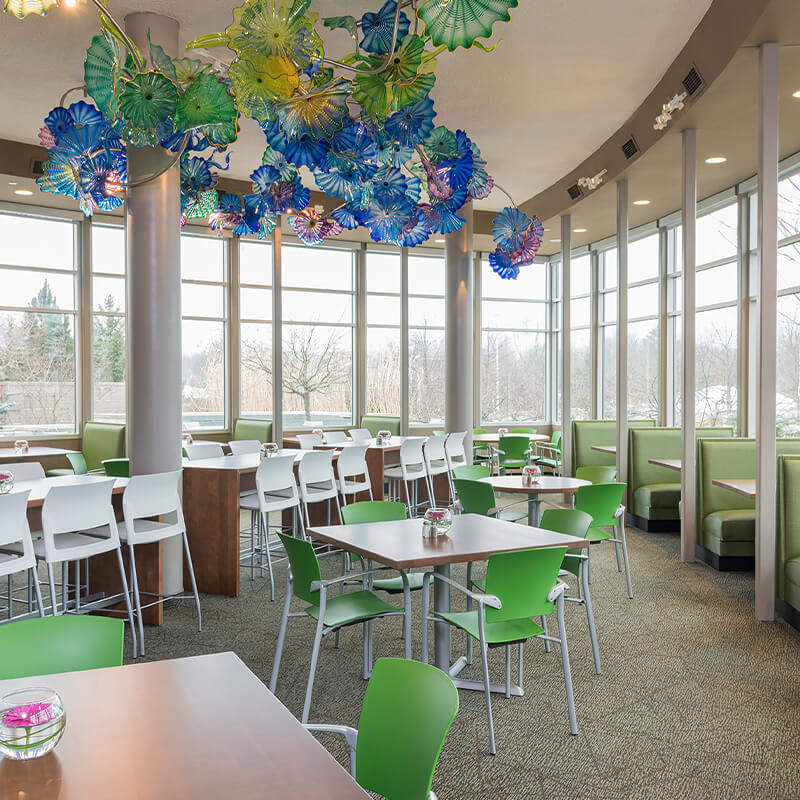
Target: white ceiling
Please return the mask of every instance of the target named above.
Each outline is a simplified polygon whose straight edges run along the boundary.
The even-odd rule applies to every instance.
[[[465,129],[481,149],[496,180],[520,202],[540,192],[587,157],[634,112],[677,55],[710,5],[711,0],[524,0],[511,13],[511,23],[495,25],[495,39],[503,38],[495,53],[487,54],[475,48],[440,55],[433,95],[438,113],[437,122]],[[82,82],[84,51],[98,29],[97,16],[88,0],[79,0],[76,9],[55,9],[45,18],[31,16],[20,22],[9,15],[0,15],[0,51],[3,57],[3,80],[0,87],[0,138],[36,144],[41,122],[65,90]],[[152,0],[139,6],[110,0],[109,7],[119,19],[133,11],[154,11],[179,19],[182,42],[201,34],[224,29],[230,22],[233,3],[216,0]],[[240,139],[232,148],[230,177],[245,179],[260,162],[264,137],[253,121],[244,120]],[[319,0],[312,5],[323,16],[376,10],[381,0],[344,3],[333,0]],[[347,52],[347,36],[338,32],[325,35],[330,55]],[[497,191],[477,207],[496,209],[507,203]]]

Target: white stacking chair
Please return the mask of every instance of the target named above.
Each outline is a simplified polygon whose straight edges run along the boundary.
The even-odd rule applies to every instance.
[[[350,436],[352,441],[357,442],[370,440],[372,436],[371,432],[367,429],[363,428],[358,428],[356,429],[350,429],[348,432]]]
[[[293,508],[294,536],[296,532],[298,519],[300,533],[305,537],[300,498],[294,472],[295,455],[291,454],[262,459],[256,473],[256,492],[240,498],[240,509],[251,511],[251,538],[258,524],[258,547],[253,543],[251,558],[251,581],[255,575],[255,553],[259,551],[260,557],[266,552],[270,584],[270,599],[274,601],[274,583],[269,534],[269,514]],[[263,575],[263,560],[260,568]]]
[[[260,440],[238,440],[227,442],[232,454],[233,455],[241,455],[260,452],[261,444]]]
[[[300,449],[307,450],[312,450],[317,446],[323,444],[322,437],[317,434],[298,434],[297,437],[299,443]]]
[[[346,443],[350,441],[344,431],[333,431],[329,432],[326,432],[325,436],[327,444],[337,444]]]
[[[366,454],[369,444],[354,444],[341,449],[337,463],[338,482],[343,504],[347,504],[347,498],[368,490],[370,500],[374,499],[366,458]],[[363,480],[358,480],[359,476],[363,476]]]
[[[193,444],[185,445],[185,449],[189,460],[194,460],[214,458],[224,456],[222,445],[214,443],[206,443],[202,444]]]
[[[402,442],[399,453],[399,465],[386,468],[383,473],[390,483],[390,498],[406,503],[410,516],[414,516],[421,504],[417,502],[417,480],[423,480],[428,492],[429,505],[433,504],[427,479],[427,473],[423,451],[424,437],[408,437]],[[400,488],[401,480],[405,488],[405,500],[403,497]],[[391,488],[393,482],[396,490],[393,494]]]
[[[12,473],[16,484],[43,479],[46,477],[45,470],[39,462],[15,462],[11,463],[6,463],[2,465],[2,471]]]
[[[139,638],[139,653],[145,655],[142,610],[162,603],[169,599],[188,599],[185,595],[162,596],[149,592],[140,593],[135,561],[135,546],[157,542],[178,536],[182,537],[184,552],[198,618],[198,632],[202,630],[202,621],[200,604],[179,493],[180,470],[176,471],[131,477],[123,496],[122,504],[124,521],[118,524],[120,540],[128,545],[131,581],[135,604]],[[153,602],[142,607],[141,594],[156,597]],[[154,517],[170,519],[154,521]]]
[[[450,470],[446,452],[446,435],[430,436],[425,442],[423,452],[428,484],[428,492],[432,506],[435,502],[434,477],[438,475],[446,475],[448,480],[448,488],[451,500],[455,499],[455,493],[451,484]]]
[[[467,459],[464,443],[467,432],[453,432],[448,435],[445,444],[445,450],[448,466],[451,498],[455,498],[455,489],[453,481],[453,470],[457,467],[466,465],[470,463]]]
[[[44,609],[36,569],[36,560],[33,543],[27,519],[27,504],[30,491],[15,491],[0,497],[0,577],[6,576],[8,581],[8,619],[13,618],[13,575],[26,571],[35,588],[36,599],[40,616],[44,616]],[[10,552],[4,552],[8,547]]]
[[[302,456],[298,469],[298,476],[300,493],[306,516],[306,525],[310,527],[309,505],[326,501],[328,502],[328,520],[330,523],[330,500],[334,501],[338,512],[340,525],[342,521],[339,499],[339,490],[333,468],[333,450],[320,450],[307,452]]]

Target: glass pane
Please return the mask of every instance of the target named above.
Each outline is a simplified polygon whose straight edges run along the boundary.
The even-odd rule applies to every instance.
[[[617,285],[617,272],[618,268],[617,251],[616,247],[606,251],[601,254],[602,264],[602,274],[603,288],[615,288]]]
[[[400,325],[401,317],[401,302],[400,297],[393,297],[376,295],[367,295],[366,301],[367,311],[367,324],[388,325]]]
[[[546,380],[546,335],[542,333],[510,333],[487,331],[482,334],[481,367],[481,420],[488,423],[509,422],[533,422],[545,419],[547,385]]]
[[[401,266],[399,253],[377,252],[368,250],[366,262],[367,282],[367,292],[389,292],[399,294],[401,290]]]
[[[800,174],[796,174],[780,181],[778,191],[778,234],[780,240],[800,233]]]
[[[225,317],[225,291],[223,286],[199,285],[183,283],[182,288],[182,316]]]
[[[674,412],[674,419],[673,423],[676,427],[681,425],[682,411],[682,322],[680,317],[674,318],[673,345],[673,362]]]
[[[445,319],[445,306],[444,299],[416,298],[410,298],[408,302],[409,304],[409,324],[412,326],[424,327],[433,326],[443,327]]]
[[[520,303],[497,301],[488,301],[484,300],[482,304],[482,327],[487,328],[505,328],[546,329],[547,307],[545,303],[532,302]]]
[[[0,303],[4,306],[71,310],[75,310],[74,273],[60,273],[30,272],[0,268],[0,285],[3,289],[0,293]]]
[[[668,279],[668,307],[669,311],[680,311],[682,308],[682,277],[677,277]]]
[[[778,290],[800,286],[800,244],[796,243],[778,249]],[[753,265],[756,266],[757,262]]]
[[[603,294],[601,303],[603,322],[615,322],[617,318],[617,292],[608,292]]]
[[[481,271],[481,290],[483,298],[487,299],[496,298],[504,298],[516,300],[547,299],[547,265],[536,263],[522,268],[516,280],[502,280],[493,271],[487,261],[483,261]]]
[[[616,413],[616,326],[612,325],[600,328],[600,357],[599,362],[602,391],[600,415],[602,419],[616,419]]]
[[[181,237],[181,271],[183,279],[223,282],[225,278],[224,251],[224,240],[214,237],[195,236],[184,234]]]
[[[440,257],[413,255],[409,254],[409,294],[445,295],[445,280],[444,259]]]
[[[353,337],[351,328],[301,326],[283,326],[282,348],[283,370],[283,423],[286,430],[307,427],[339,427],[352,424]]]
[[[591,258],[588,254],[571,260],[570,271],[570,296],[575,297],[581,295],[589,294],[591,290]]]
[[[698,308],[705,306],[718,304],[726,302],[736,302],[738,295],[738,288],[737,267],[736,263],[730,263],[708,270],[701,270],[696,273],[696,304]]]
[[[0,317],[0,383],[2,387],[0,398],[12,404],[10,409],[5,402],[0,417],[3,435],[12,438],[16,435],[42,435],[58,433],[74,433],[76,426],[76,390],[74,316],[70,314],[45,314],[26,312],[1,312]]]
[[[47,220],[0,213],[0,264],[74,270],[75,266],[74,249],[74,223],[66,221]]]
[[[338,250],[315,247],[291,246],[283,245],[282,250],[282,276],[284,287],[353,290],[353,252],[349,250]]]
[[[443,424],[445,411],[445,346],[444,331],[423,329],[409,331],[409,408],[411,424],[438,425]]]
[[[271,289],[244,288],[240,290],[240,315],[242,319],[270,320],[272,315],[272,293]]]
[[[698,218],[696,224],[696,265],[700,265],[730,257],[735,257],[737,252],[738,208],[735,203],[719,210]]]
[[[183,427],[188,430],[200,428],[220,429],[225,427],[225,326],[223,322],[184,320],[182,324],[183,374]]]
[[[572,300],[570,306],[570,327],[575,328],[590,325],[591,315],[591,307],[590,298],[583,298],[576,300]]]
[[[118,278],[94,277],[92,283],[93,311],[124,312],[126,307],[125,278]]]
[[[571,331],[570,343],[571,347],[570,356],[570,370],[572,419],[582,420],[591,418],[592,380],[590,330]]]
[[[239,239],[239,263],[240,283],[270,286],[272,281],[272,243]]]
[[[352,322],[353,314],[353,295],[349,294],[325,293],[293,291],[283,291],[282,302],[284,320],[290,322],[323,322],[348,324]]]
[[[390,414],[400,416],[401,411],[401,346],[400,331],[396,329],[367,328],[367,412],[372,413]]]
[[[92,418],[96,420],[124,424],[126,419],[126,389],[125,385],[126,363],[125,318],[118,316],[94,315],[93,322],[92,351],[93,386],[93,403]]]
[[[628,252],[628,283],[630,284],[657,277],[659,273],[659,236],[657,233],[629,243]]]
[[[777,431],[779,436],[800,437],[800,294],[793,294],[778,298],[777,331]]]
[[[272,375],[272,328],[271,324],[253,323],[243,323],[240,328],[241,332],[240,396],[241,413],[249,417],[272,419],[272,392],[273,388]]]
[[[98,225],[92,225],[91,229],[92,243],[92,271],[97,272],[124,275],[126,262],[125,239],[125,228],[111,227],[106,227]]]
[[[648,316],[657,315],[659,310],[659,298],[658,283],[651,284],[628,289],[628,314],[630,319]]]
[[[659,359],[658,336],[658,320],[650,320],[628,324],[628,413],[630,419],[656,419],[658,414],[658,367]]]
[[[696,327],[696,421],[698,426],[735,425],[737,416],[737,309],[733,307],[698,313]]]
[[[674,258],[675,260],[673,272],[681,272],[683,264],[683,255],[682,226],[678,225],[674,230],[674,239],[675,243],[674,248]]]

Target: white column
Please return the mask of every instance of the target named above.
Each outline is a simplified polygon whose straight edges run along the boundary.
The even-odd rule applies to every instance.
[[[282,404],[283,400],[282,365],[282,235],[280,216],[279,221],[272,234],[272,375],[273,385],[272,389],[273,397],[273,440],[282,448],[283,432]]]
[[[401,271],[401,329],[400,333],[401,373],[401,435],[408,435],[409,430],[409,327],[408,288],[409,284],[408,277],[408,248],[404,247],[400,249]]]
[[[617,336],[616,393],[616,454],[617,481],[627,482],[628,397],[628,239],[629,227],[628,204],[628,180],[619,180],[617,184],[617,228],[616,235],[618,271],[617,282]]]
[[[572,474],[571,389],[571,233],[571,215],[561,215],[561,237],[562,259],[561,288],[562,311],[561,324],[561,360],[560,381],[561,393],[562,473],[566,476]]]
[[[758,228],[758,249],[760,278],[757,302],[758,340],[756,371],[756,485],[755,600],[757,620],[773,620],[775,616],[776,482],[776,343],[777,275],[778,126],[778,43],[765,43],[760,46],[759,59],[760,110],[759,121]]]
[[[696,408],[695,346],[696,302],[695,291],[696,271],[696,130],[690,129],[682,131],[683,163],[682,212],[682,246],[683,250],[682,283],[682,330],[681,435],[682,439],[681,456],[681,561],[686,562],[695,562],[696,528]]]
[[[367,404],[368,400],[367,339],[367,302],[366,298],[367,276],[367,243],[362,243],[355,255],[356,263],[355,336],[355,374],[353,406],[353,417],[356,428],[360,423],[361,416],[368,412]]]

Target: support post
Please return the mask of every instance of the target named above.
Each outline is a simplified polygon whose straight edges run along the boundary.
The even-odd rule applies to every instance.
[[[362,242],[355,254],[356,281],[355,318],[358,322],[354,333],[355,374],[353,408],[353,422],[355,427],[359,426],[362,415],[368,413],[368,350],[366,322],[367,318],[367,244]]]
[[[273,411],[272,415],[273,423],[273,439],[281,448],[283,441],[283,416],[282,412],[283,400],[282,359],[282,240],[281,220],[279,216],[279,220],[272,234],[272,375]]]
[[[404,247],[400,249],[401,277],[401,340],[400,344],[401,362],[401,435],[409,435],[409,363],[409,325],[408,290],[409,286],[408,253],[408,248]]]
[[[616,409],[616,459],[617,481],[627,482],[628,409],[628,248],[629,226],[628,199],[629,194],[627,180],[619,180],[617,184],[617,225],[616,238],[618,262],[617,297],[617,320]]]
[[[561,364],[560,377],[561,399],[562,474],[566,476],[572,474],[571,390],[571,288],[571,215],[561,215],[561,239],[562,257],[561,290],[562,315],[561,324]]]

